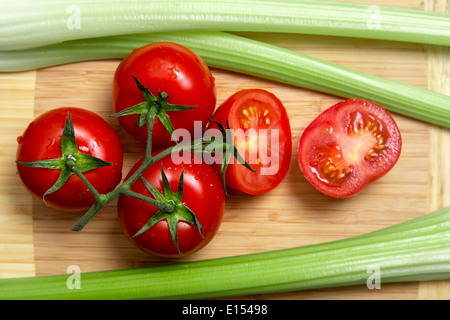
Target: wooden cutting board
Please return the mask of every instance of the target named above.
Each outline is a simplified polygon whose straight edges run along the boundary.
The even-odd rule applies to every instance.
[[[66,273],[68,265],[78,265],[83,272],[152,265],[171,261],[150,256],[137,249],[125,238],[118,223],[115,202],[103,210],[83,231],[77,233],[70,230],[81,215],[63,213],[47,208],[27,194],[16,173],[15,162],[16,140],[33,118],[49,109],[64,106],[78,106],[96,111],[110,123],[122,138],[125,154],[124,175],[143,154],[144,146],[130,137],[115,119],[106,117],[114,112],[111,101],[112,77],[119,60],[77,63],[28,72],[0,74],[0,146],[0,278]],[[450,135],[448,130],[429,125],[397,114],[393,114],[402,133],[403,147],[401,158],[394,169],[359,195],[349,199],[331,199],[319,193],[309,185],[300,172],[294,150],[290,169],[284,181],[277,188],[265,195],[253,196],[232,192],[227,200],[226,211],[219,233],[207,247],[182,261],[205,259],[251,253],[330,241],[358,235],[393,225],[450,204]],[[375,75],[450,94],[450,49],[413,44],[355,39],[297,35],[261,34],[243,34],[249,37],[279,45]],[[217,69],[211,69],[216,79],[219,104],[236,91],[247,88],[263,88],[272,92],[282,100],[290,116],[295,148],[304,129],[321,112],[342,98]],[[243,299],[450,299],[450,281],[395,284],[382,284],[381,290],[370,290],[365,286],[239,297]],[[394,5],[410,8],[448,11],[449,1],[423,1],[404,0]],[[380,5],[389,5],[389,1],[363,1]]]

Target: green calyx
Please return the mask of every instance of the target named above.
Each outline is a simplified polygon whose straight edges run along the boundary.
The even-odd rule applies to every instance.
[[[256,172],[245,160],[240,154],[234,144],[234,141],[231,130],[229,126],[228,120],[226,121],[227,129],[219,122],[213,119],[209,119],[217,125],[221,133],[219,137],[215,136],[211,137],[211,141],[203,145],[203,149],[202,152],[214,152],[222,154],[222,158],[220,172],[224,190],[226,195],[228,195],[226,187],[226,182],[225,173],[232,158],[235,158],[239,164],[243,165],[252,172]],[[195,144],[194,149],[195,151]]]
[[[15,161],[19,164],[29,167],[61,170],[60,174],[55,184],[46,191],[43,196],[43,200],[46,205],[45,196],[58,190],[63,186],[74,173],[78,175],[85,172],[106,166],[110,166],[113,164],[79,151],[75,138],[75,133],[72,119],[69,113],[68,113],[61,140],[61,150],[62,158],[39,160],[31,162],[25,162]]]
[[[182,172],[179,180],[177,192],[175,194],[171,188],[167,177],[164,172],[163,166],[161,166],[161,174],[164,194],[162,194],[142,176],[141,178],[145,185],[156,201],[167,204],[169,209],[165,210],[159,209],[149,220],[133,237],[136,237],[149,229],[162,220],[166,220],[168,225],[171,236],[179,254],[182,254],[178,245],[178,222],[183,221],[194,225],[198,230],[201,236],[203,237],[202,227],[193,211],[182,203],[183,193],[183,183],[184,169]]]
[[[139,116],[136,122],[136,126],[142,127],[146,124],[153,118],[158,118],[171,135],[174,131],[173,126],[167,114],[170,111],[183,111],[195,108],[197,106],[189,106],[177,105],[168,103],[169,95],[165,92],[158,92],[158,96],[153,95],[148,88],[147,88],[133,75],[135,81],[137,86],[142,93],[145,101],[116,113],[112,117],[124,116],[138,114]]]

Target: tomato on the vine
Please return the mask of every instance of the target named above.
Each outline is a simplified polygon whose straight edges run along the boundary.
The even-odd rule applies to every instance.
[[[107,193],[113,190],[121,180],[122,175],[123,153],[121,142],[115,130],[102,118],[94,112],[84,109],[72,107],[63,107],[50,110],[40,115],[30,123],[24,132],[18,139],[18,147],[16,156],[18,173],[23,183],[30,193],[42,201],[44,195],[57,181],[61,176],[63,164],[59,159],[63,159],[61,140],[69,112],[72,121],[76,145],[72,153],[74,162],[84,161],[84,167],[93,157],[97,158],[96,163],[105,161],[104,166],[91,169],[93,164],[88,164],[88,171],[83,173],[86,178],[99,193]],[[95,198],[89,188],[73,173],[64,184],[56,191],[45,195],[45,202],[53,208],[65,211],[81,211],[90,208],[95,202]],[[49,163],[52,168],[42,167],[30,167],[20,164],[53,159],[58,163]],[[83,169],[83,163],[80,163],[80,168]]]
[[[131,187],[131,191],[155,199],[165,196],[163,201],[174,205],[174,212],[163,212],[155,206],[144,201],[127,195],[120,195],[118,202],[118,214],[123,231],[133,244],[145,252],[164,257],[179,257],[194,253],[209,243],[217,232],[221,224],[225,208],[225,194],[220,177],[216,171],[202,160],[201,155],[192,154],[192,161],[174,162],[173,155],[166,156],[153,164],[144,171],[142,175],[143,180],[139,178]],[[142,164],[143,158],[132,167],[125,180],[129,178]],[[152,218],[156,219],[151,227],[142,232],[143,228]],[[151,192],[146,182],[156,188],[157,198]],[[180,190],[180,178],[183,186],[180,200],[178,196]],[[167,179],[169,186],[164,186],[165,177]],[[170,230],[170,223],[175,230]]]
[[[402,141],[400,131],[393,117],[380,106],[370,101],[359,99],[350,99],[338,103],[323,112],[306,128],[299,142],[298,151],[298,159],[301,170],[306,178],[317,190],[331,197],[342,198],[357,194],[370,184],[390,171],[397,162],[401,153]]]
[[[174,129],[187,129],[193,136],[195,122],[200,123],[202,128],[206,126],[209,118],[214,111],[216,103],[216,90],[214,78],[205,62],[193,51],[178,44],[167,42],[148,44],[131,52],[119,65],[114,75],[113,100],[116,113],[122,111],[145,101],[143,94],[136,85],[133,75],[156,97],[163,92],[168,95],[167,102],[174,105],[196,107],[189,110],[166,112]],[[137,114],[118,117],[119,124],[123,127],[134,137],[140,141],[145,142],[148,134],[147,125],[140,127],[136,126]],[[161,149],[174,143],[170,134],[157,118],[153,128],[152,140],[153,150]]]
[[[225,175],[226,184],[233,189],[255,195],[266,193],[279,185],[288,172],[292,153],[292,142],[291,129],[288,114],[282,103],[274,94],[262,89],[246,89],[235,93],[220,105],[215,112],[212,119],[220,123],[227,129],[227,123],[233,135],[236,149],[253,170],[253,172],[241,164],[233,162],[228,165]],[[211,122],[210,127],[215,128],[215,124]]]

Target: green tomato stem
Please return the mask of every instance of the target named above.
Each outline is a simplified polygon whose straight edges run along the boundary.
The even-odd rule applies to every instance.
[[[148,136],[144,160],[142,164],[134,174],[117,188],[107,194],[99,194],[97,190],[95,189],[78,169],[75,164],[74,167],[73,172],[79,176],[84,183],[94,195],[96,199],[96,203],[84,214],[72,229],[74,231],[81,231],[94,216],[98,213],[109,203],[123,194],[145,201],[163,210],[170,210],[169,206],[156,200],[136,193],[130,190],[131,186],[142,174],[148,167],[156,161],[159,157],[154,158],[151,154],[152,129],[155,120],[153,116],[147,119],[148,132]]]
[[[155,120],[155,118],[154,117],[150,117],[148,120],[147,125],[148,129],[147,130],[147,135],[146,148],[144,161],[152,158],[152,139],[153,127]]]
[[[72,172],[78,176],[94,196],[97,201],[99,201],[101,197],[100,193],[99,193],[95,188],[84,175],[78,167],[74,161],[68,160],[70,161],[67,161],[66,165],[69,169]]]
[[[72,229],[72,231],[81,231],[88,222],[102,209],[110,202],[105,200],[97,200],[95,204],[82,216]]]
[[[193,151],[195,145],[203,142],[204,138],[197,139],[189,145],[176,145],[169,147],[157,154],[153,155],[151,153],[152,148],[151,147],[152,129],[154,121],[153,117],[148,118],[148,135],[146,152],[142,163],[132,176],[131,176],[115,189],[107,194],[99,194],[79,170],[75,169],[74,173],[78,175],[85,184],[93,193],[97,200],[95,204],[83,215],[72,229],[74,231],[81,231],[94,216],[98,213],[109,203],[121,195],[125,195],[133,197],[151,204],[158,208],[159,210],[167,212],[173,211],[174,209],[172,205],[168,203],[164,203],[137,193],[130,190],[132,185],[152,164],[169,155],[173,152],[177,152],[185,150]]]
[[[131,190],[127,189],[122,189],[121,192],[122,195],[126,195],[148,203],[156,207],[160,210],[164,212],[171,212],[175,209],[174,205],[173,205],[169,203],[164,203],[154,199],[135,192]]]

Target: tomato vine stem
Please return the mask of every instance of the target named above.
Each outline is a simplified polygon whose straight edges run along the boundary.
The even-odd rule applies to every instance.
[[[147,118],[148,132],[147,147],[143,162],[133,175],[126,180],[114,190],[107,194],[100,194],[90,185],[89,181],[85,178],[81,172],[75,172],[82,180],[90,190],[93,189],[93,193],[96,197],[97,201],[80,219],[72,229],[74,231],[81,231],[89,221],[109,203],[121,195],[125,195],[136,198],[156,206],[159,210],[167,212],[173,210],[171,203],[165,203],[135,192],[130,189],[133,183],[142,176],[143,172],[150,166],[161,159],[175,152],[187,151],[204,153],[205,152],[219,152],[224,154],[224,161],[228,162],[230,157],[233,156],[237,158],[239,162],[251,170],[254,171],[239,154],[233,143],[233,139],[225,136],[232,134],[219,123],[215,123],[219,126],[221,133],[224,135],[221,140],[209,137],[202,137],[195,140],[189,144],[177,144],[166,149],[152,156],[151,150],[152,126],[154,123],[154,117]],[[221,171],[225,193],[226,193],[226,187],[224,177],[226,166]]]
[[[174,209],[174,205],[167,203],[161,202],[152,198],[143,195],[135,192],[129,189],[122,189],[122,190],[121,194],[136,198],[136,199],[144,201],[153,205],[159,209],[160,210],[166,212],[172,212]]]
[[[134,173],[114,190],[106,194],[100,194],[91,184],[78,167],[76,161],[70,160],[66,166],[70,171],[78,176],[95,197],[96,201],[94,205],[81,217],[72,229],[74,231],[81,231],[94,216],[101,211],[104,207],[115,199],[122,195],[130,196],[155,206],[163,213],[170,213],[177,209],[174,203],[167,201],[162,201],[160,197],[156,197],[152,198],[132,191],[131,187],[151,165],[174,152],[186,151],[204,153],[218,153],[223,154],[223,161],[220,173],[222,178],[225,194],[227,194],[225,180],[225,171],[231,158],[234,157],[242,164],[250,170],[254,171],[239,154],[234,144],[232,135],[230,130],[226,130],[223,125],[215,121],[222,135],[222,139],[216,139],[216,137],[202,137],[195,140],[189,144],[179,144],[177,140],[175,144],[158,153],[152,154],[152,144],[153,128],[156,117],[163,122],[166,129],[171,134],[173,134],[173,127],[166,113],[168,111],[181,111],[191,109],[196,107],[168,104],[168,96],[165,92],[161,93],[156,97],[133,75],[136,85],[141,91],[146,101],[138,104],[113,115],[113,117],[124,116],[135,114],[139,115],[136,125],[141,127],[147,124],[147,137],[145,154],[143,162]],[[197,220],[194,212],[188,213],[194,216],[193,221],[197,221],[196,225],[201,232],[201,227]],[[75,144],[75,137],[73,128],[71,128],[71,139]],[[165,185],[165,193],[170,193],[169,187]],[[179,189],[183,190],[181,178],[180,176]],[[165,177],[162,167],[162,176]]]
[[[70,171],[77,175],[88,188],[91,193],[93,194],[97,201],[99,201],[101,197],[100,193],[94,187],[83,174],[76,164],[74,160],[68,160],[66,164]]]
[[[152,156],[151,151],[152,126],[154,122],[154,117],[150,117],[147,122],[148,126],[148,136],[147,147],[143,163],[133,175],[114,190],[104,195],[99,194],[84,176],[81,172],[77,174],[80,178],[94,195],[96,198],[96,203],[83,215],[72,229],[74,231],[81,231],[93,217],[105,207],[109,203],[121,195],[126,195],[144,201],[153,205],[163,211],[167,211],[174,210],[170,204],[164,203],[154,199],[132,191],[131,186],[142,174],[148,167],[157,161],[170,154],[175,147],[170,147],[155,156]]]

